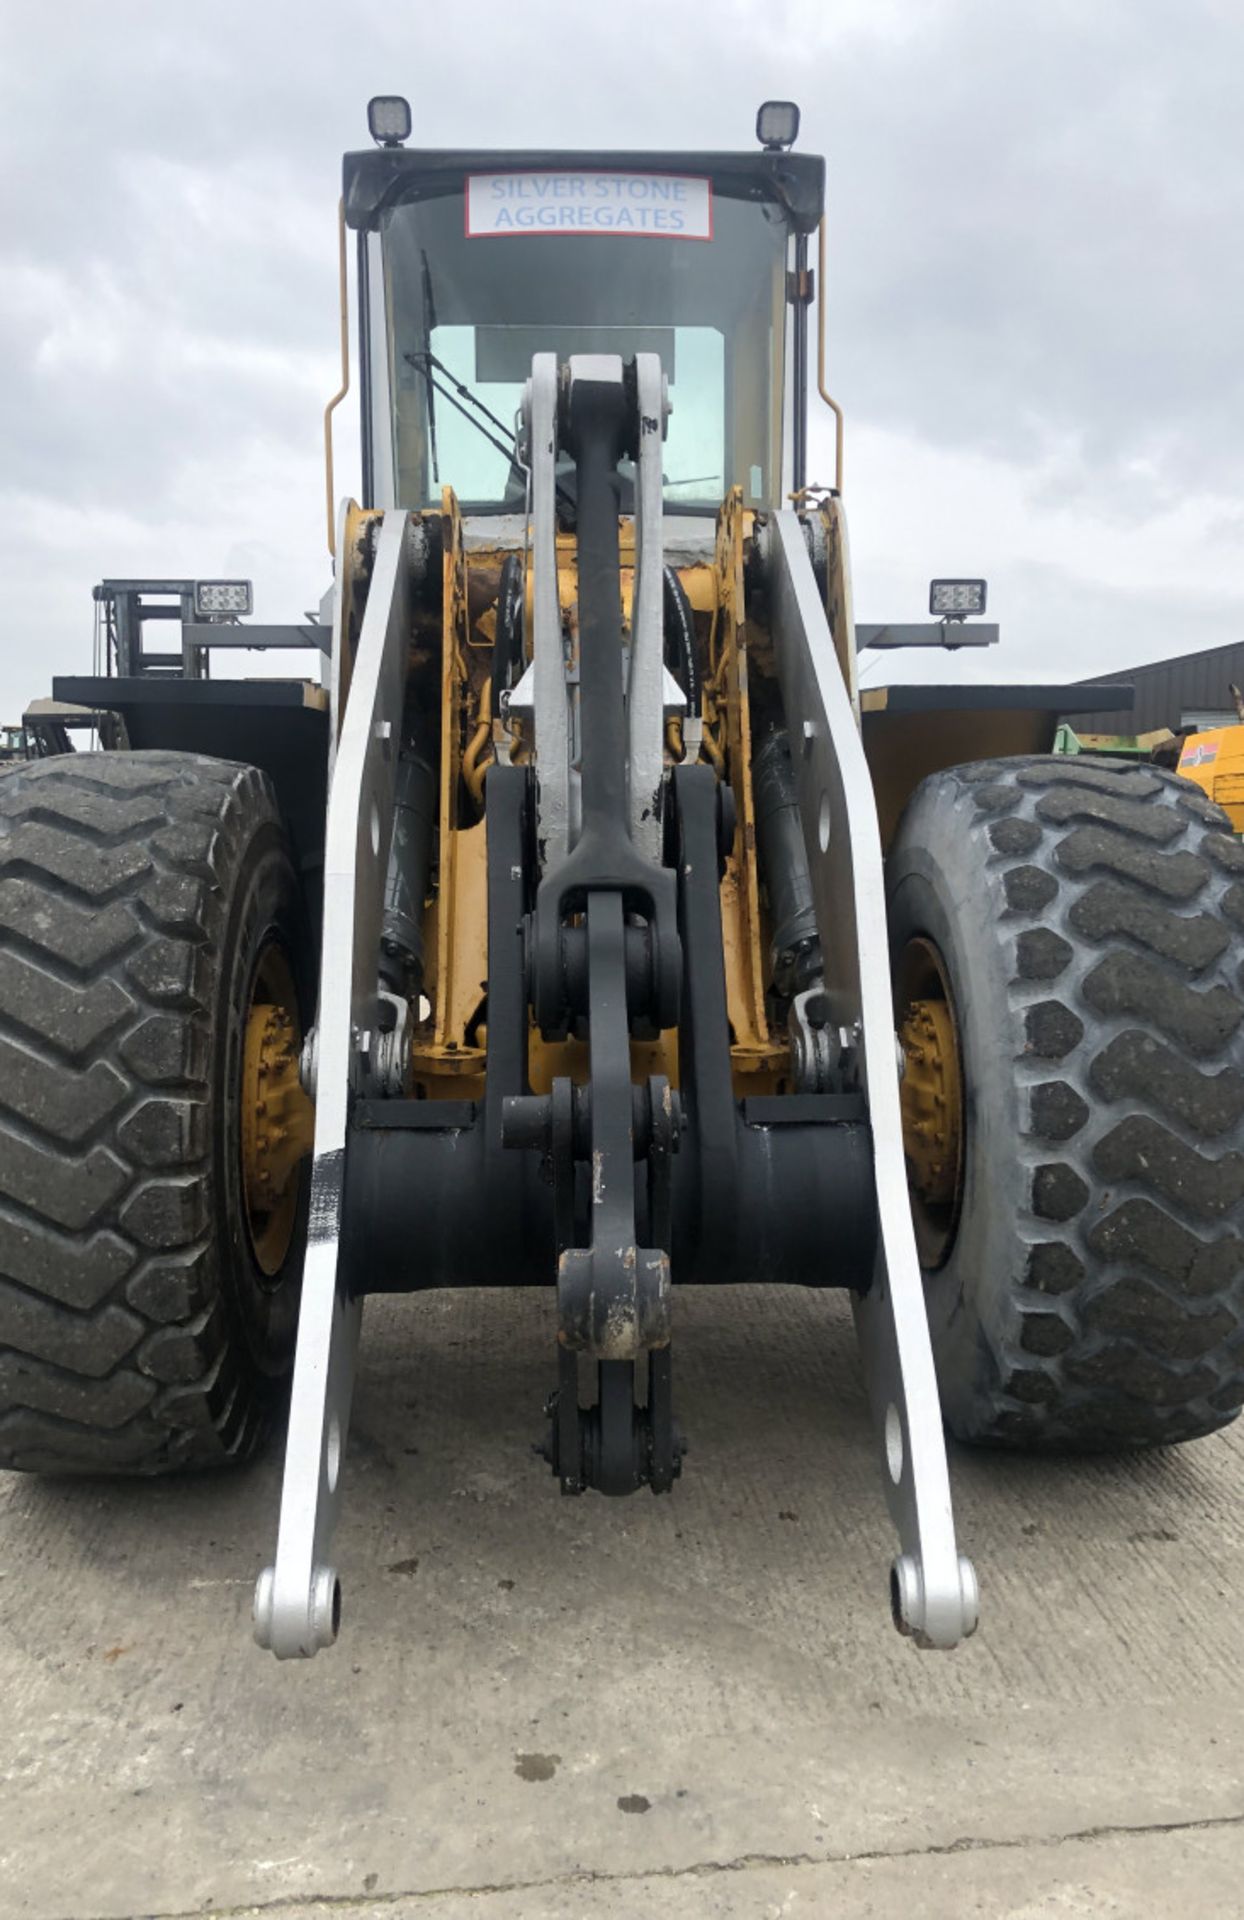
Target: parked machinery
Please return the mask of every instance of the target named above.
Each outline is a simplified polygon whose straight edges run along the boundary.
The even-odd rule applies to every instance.
[[[858,689],[856,647],[982,640],[983,582],[938,581],[927,627],[856,627],[843,511],[840,417],[834,485],[809,484],[810,244],[823,223],[824,162],[793,150],[796,110],[768,102],[756,151],[722,154],[415,152],[403,101],[371,104],[375,150],[346,156],[341,244],[356,236],[363,494],[329,521],[337,561],[331,617],[291,636],[327,648],[327,684],[210,678],[204,665],[245,609],[196,603],[195,582],[112,582],[117,671],[55,683],[62,710],[111,718],[113,751],[48,753],[0,778],[0,1457],[30,1470],[153,1473],[244,1458],[289,1403],[279,1541],[256,1594],[256,1637],[280,1656],[308,1655],[337,1636],[342,1593],[331,1550],[365,1297],[438,1286],[543,1285],[556,1299],[545,1458],[564,1493],[670,1491],[685,1465],[673,1370],[679,1286],[737,1282],[848,1290],[899,1547],[889,1577],[895,1623],[923,1646],[951,1647],[977,1624],[977,1581],[955,1542],[943,1436],[1030,1447],[1154,1444],[1197,1436],[1240,1408],[1241,995],[1234,956],[1242,857],[1215,805],[1159,769],[1048,753],[1059,711],[1120,705],[1119,688]],[[157,662],[142,645],[143,594],[176,600],[182,644]]]

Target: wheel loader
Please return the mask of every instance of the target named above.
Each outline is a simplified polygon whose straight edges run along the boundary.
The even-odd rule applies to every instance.
[[[275,1554],[256,1588],[254,1636],[279,1657],[310,1656],[338,1637],[343,1589],[333,1554],[361,1320],[368,1295],[432,1288],[540,1286],[548,1297],[549,1377],[531,1519],[551,1492],[696,1496],[676,1395],[680,1288],[738,1283],[847,1290],[897,1544],[887,1583],[894,1624],[923,1648],[952,1648],[977,1626],[977,1578],[954,1533],[945,1440],[1039,1450],[1154,1447],[1211,1433],[1244,1401],[1241,1271],[1244,853],[1208,797],[1162,769],[1050,752],[1060,714],[1124,705],[1123,688],[859,686],[858,651],[987,641],[982,580],[935,581],[928,623],[856,623],[844,512],[842,415],[826,389],[825,329],[824,161],[796,149],[797,109],[766,102],[752,149],[724,152],[419,151],[404,100],[371,102],[372,147],[346,156],[339,226],[344,374],[355,334],[363,446],[358,499],[333,509],[332,405],[326,418],[332,597],[300,627],[249,628],[246,582],[122,580],[96,588],[108,656],[26,715],[34,756],[0,773],[0,1460],[36,1473],[157,1474],[242,1462],[284,1421],[286,1458]],[[244,645],[318,647],[319,678],[251,680],[210,671]],[[834,409],[831,471],[811,468],[811,387]],[[178,645],[147,648],[154,618],[177,621]]]

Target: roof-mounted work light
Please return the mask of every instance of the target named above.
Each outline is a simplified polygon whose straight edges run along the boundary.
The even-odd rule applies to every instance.
[[[412,124],[411,108],[408,101],[399,96],[376,96],[369,101],[367,111],[369,131],[377,144],[387,148],[399,147],[410,135]]]
[[[756,124],[756,137],[767,151],[784,151],[792,147],[798,135],[800,123],[800,109],[793,101],[766,101],[758,110]]]

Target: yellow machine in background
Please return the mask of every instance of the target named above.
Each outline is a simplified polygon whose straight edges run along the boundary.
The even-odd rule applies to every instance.
[[[1192,781],[1228,814],[1234,833],[1244,833],[1244,698],[1237,686],[1230,687],[1240,724],[1210,729],[1189,736],[1183,744],[1178,770],[1183,777]]]

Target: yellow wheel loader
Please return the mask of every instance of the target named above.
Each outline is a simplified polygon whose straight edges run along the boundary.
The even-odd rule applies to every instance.
[[[95,589],[109,671],[61,679],[26,718],[34,757],[0,773],[0,1461],[33,1472],[152,1474],[243,1460],[288,1412],[276,1556],[257,1584],[255,1638],[279,1657],[308,1656],[337,1638],[343,1593],[333,1551],[360,1325],[368,1295],[437,1287],[541,1286],[550,1301],[544,1492],[694,1496],[676,1398],[680,1287],[740,1283],[849,1292],[897,1545],[887,1584],[895,1625],[923,1647],[951,1648],[977,1626],[977,1579],[954,1534],[944,1437],[1037,1450],[1163,1444],[1211,1432],[1240,1409],[1244,1066],[1238,950],[1244,856],[1216,805],[1162,770],[1049,752],[1060,713],[1122,705],[1123,689],[894,687],[860,694],[856,649],[987,642],[981,580],[933,582],[928,623],[866,626],[853,618],[838,413],[835,472],[809,472],[810,313],[824,286],[824,161],[796,150],[797,110],[767,102],[754,149],[723,154],[418,151],[403,100],[371,102],[372,148],[345,157],[340,250],[354,253],[362,436],[360,500],[329,508],[334,591],[302,627],[255,627],[244,581],[112,579]],[[232,647],[318,647],[319,680],[243,680],[218,671]],[[175,622],[176,644],[147,645],[152,621]]]

